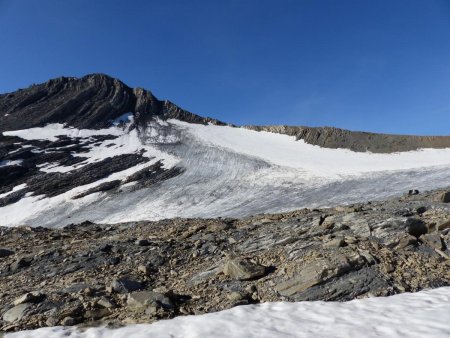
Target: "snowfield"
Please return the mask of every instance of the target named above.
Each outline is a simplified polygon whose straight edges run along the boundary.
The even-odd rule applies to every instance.
[[[160,321],[153,324],[130,325],[116,329],[100,327],[85,329],[70,327],[53,327],[7,334],[5,338],[35,338],[39,337],[54,338],[70,337],[75,338],[110,338],[181,337],[185,338],[194,337],[256,337],[309,337],[313,338],[322,337],[367,337],[400,337],[441,338],[450,337],[450,286],[411,294],[407,293],[388,297],[370,298],[341,303],[337,302],[308,302],[288,303],[280,302],[236,307],[225,311],[203,315],[179,317],[171,320]]]
[[[305,207],[324,207],[392,197],[401,195],[410,189],[429,190],[450,185],[450,149],[431,149],[389,154],[360,153],[344,149],[329,149],[307,144],[290,136],[225,126],[191,124],[175,120],[150,122],[146,130],[138,132],[124,122],[132,120],[132,116],[126,115],[111,128],[99,130],[80,130],[59,124],[51,124],[41,128],[4,132],[3,135],[16,136],[28,140],[57,140],[57,135],[86,140],[95,135],[112,135],[116,139],[100,141],[87,152],[73,153],[73,157],[82,156],[88,159],[71,166],[62,166],[57,163],[45,163],[39,166],[40,171],[66,173],[111,156],[142,153],[148,158],[147,162],[57,196],[51,197],[29,195],[17,202],[0,208],[1,218],[0,225],[9,226],[23,225],[57,227],[88,220],[101,223],[111,223],[179,217],[242,217],[259,213],[285,212]],[[159,159],[167,170],[176,166],[185,169],[182,174],[139,190],[129,189],[133,185],[122,186],[119,193],[98,192],[78,199],[72,199],[75,195],[108,181],[126,178],[137,171],[153,164]]]
[[[207,144],[229,149],[237,153],[259,158],[273,164],[285,167],[298,168],[312,173],[316,176],[335,178],[348,175],[382,171],[414,169],[431,166],[450,165],[450,149],[427,149],[389,154],[378,154],[367,152],[356,152],[345,149],[330,149],[308,144],[301,140],[296,141],[295,137],[286,135],[262,131],[254,131],[243,128],[237,128],[226,126],[192,124],[170,119],[170,123],[181,126]]]

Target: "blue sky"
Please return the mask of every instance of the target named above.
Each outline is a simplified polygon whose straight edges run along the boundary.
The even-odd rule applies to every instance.
[[[102,72],[119,78],[130,86],[140,86],[151,90],[160,99],[166,98],[195,113],[210,116],[236,124],[282,124],[320,126],[325,125],[357,130],[412,134],[450,134],[450,0],[216,0],[200,1],[76,0],[0,0],[0,92],[12,91],[59,76],[81,76],[89,73]]]

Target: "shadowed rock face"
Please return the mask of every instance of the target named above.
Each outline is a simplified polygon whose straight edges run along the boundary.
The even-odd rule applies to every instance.
[[[277,126],[244,126],[249,129],[259,131],[265,131],[295,136],[297,140],[303,140],[307,143],[327,148],[344,148],[359,152],[387,153],[416,150],[422,148],[446,148],[450,147],[450,136],[422,136],[394,135],[352,131],[331,127]]]
[[[118,80],[102,74],[92,74],[81,78],[67,77],[62,77],[37,85],[11,93],[0,95],[0,132],[11,130],[24,129],[42,126],[49,123],[66,123],[72,127],[95,129],[110,127],[111,121],[129,112],[135,113],[136,121],[144,123],[155,115],[164,119],[173,118],[192,123],[206,123],[223,124],[216,120],[208,118],[204,118],[181,109],[169,101],[161,101],[154,97],[151,92],[140,88],[133,89]]]

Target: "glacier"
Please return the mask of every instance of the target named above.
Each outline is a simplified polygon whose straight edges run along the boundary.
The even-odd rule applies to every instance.
[[[34,226],[59,227],[88,220],[99,223],[133,222],[143,220],[155,220],[177,217],[243,217],[254,214],[284,212],[301,208],[327,207],[399,196],[410,189],[429,190],[450,185],[450,149],[431,149],[385,154],[355,152],[347,149],[330,149],[308,144],[291,136],[228,126],[193,124],[173,119],[165,121],[157,119],[150,121],[145,128],[132,128],[132,118],[127,115],[127,125],[124,119],[107,129],[78,129],[61,124],[50,124],[44,127],[2,132],[6,136],[16,136],[26,140],[56,140],[58,136],[75,137],[86,140],[95,135],[110,135],[116,137],[91,146],[90,151],[72,155],[86,157],[85,161],[69,166],[60,166],[56,163],[48,163],[41,166],[40,171],[64,173],[112,156],[123,154],[142,153],[148,161],[109,176],[93,183],[87,184],[53,197],[35,196],[29,193],[17,202],[0,208],[1,219],[0,225],[7,226],[29,225]],[[72,198],[80,193],[105,182],[124,178],[160,160],[165,168],[181,167],[183,171],[180,175],[139,190],[132,189],[133,183],[124,184],[118,193],[97,192],[78,199]]]

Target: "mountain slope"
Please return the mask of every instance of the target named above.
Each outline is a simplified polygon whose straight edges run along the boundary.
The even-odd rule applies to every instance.
[[[204,118],[180,109],[168,101],[158,101],[148,90],[131,89],[118,80],[102,75],[95,74],[79,78],[60,78],[13,93],[0,95],[0,199],[1,225],[61,226],[87,220],[98,222],[114,222],[161,219],[171,217],[212,217],[225,216],[240,217],[257,213],[287,211],[305,207],[329,206],[398,195],[410,189],[431,189],[450,185],[450,149],[445,147],[450,137],[414,137],[357,133],[335,129],[291,128],[270,127],[266,132],[233,127],[213,119]],[[366,149],[382,152],[378,154],[361,151]],[[430,148],[403,152],[425,146]]]

